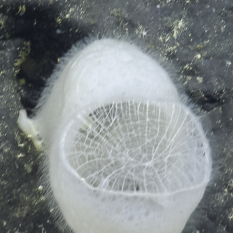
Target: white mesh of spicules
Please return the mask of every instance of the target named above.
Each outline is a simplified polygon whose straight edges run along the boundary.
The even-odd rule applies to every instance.
[[[146,102],[128,101],[88,107],[78,113],[74,122],[67,133],[67,138],[64,142],[64,155],[69,164],[82,180],[92,187],[107,190],[124,192],[153,193],[160,193],[173,192],[182,189],[190,188],[202,182],[205,176],[206,170],[205,146],[203,143],[204,136],[196,119],[192,113],[183,104],[164,102],[156,102],[158,103]]]

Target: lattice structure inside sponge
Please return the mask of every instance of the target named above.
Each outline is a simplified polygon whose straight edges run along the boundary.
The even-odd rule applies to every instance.
[[[205,148],[203,141],[204,136],[200,125],[190,110],[181,104],[171,103],[155,103],[145,102],[129,101],[127,102],[114,103],[89,107],[78,113],[74,122],[67,133],[68,136],[65,141],[64,153],[69,164],[83,181],[95,188],[124,192],[157,193],[166,193],[176,191],[180,189],[193,187],[203,181],[206,167]]]

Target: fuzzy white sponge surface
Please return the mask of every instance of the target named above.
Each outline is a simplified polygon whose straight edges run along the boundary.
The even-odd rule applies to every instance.
[[[211,174],[211,163],[210,148],[198,118],[194,115],[188,107],[181,103],[177,90],[166,72],[157,62],[134,45],[121,41],[110,39],[104,39],[95,41],[80,51],[73,51],[73,56],[61,71],[56,73],[53,78],[57,80],[49,87],[50,91],[45,91],[42,100],[41,109],[33,119],[34,125],[46,146],[49,158],[49,170],[51,187],[60,209],[68,225],[77,233],[180,233],[184,227],[190,215],[197,206],[203,195]]]

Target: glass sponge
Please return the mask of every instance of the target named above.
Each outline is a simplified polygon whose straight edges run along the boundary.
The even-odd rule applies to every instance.
[[[188,106],[181,101],[176,87],[165,70],[150,56],[131,43],[112,39],[101,39],[93,42],[81,49],[74,48],[63,58],[61,63],[55,71],[43,93],[38,106],[38,111],[33,119],[27,119],[25,111],[21,111],[18,122],[20,127],[30,136],[38,148],[42,146],[49,158],[44,165],[49,171],[49,182],[53,195],[66,222],[75,233],[180,233],[184,227],[189,217],[202,198],[211,176],[212,166],[210,148],[198,117],[194,115]]]

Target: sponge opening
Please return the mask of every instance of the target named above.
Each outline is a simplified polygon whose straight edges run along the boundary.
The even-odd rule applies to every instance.
[[[211,168],[209,157],[208,143],[203,133],[201,126],[195,117],[188,108],[183,105],[178,103],[160,102],[147,102],[129,100],[102,104],[89,106],[80,111],[76,114],[72,123],[65,133],[65,139],[62,145],[63,151],[62,155],[67,164],[77,176],[85,184],[96,189],[126,193],[140,193],[144,194],[165,193],[170,193],[185,189],[189,189],[199,185],[204,181],[209,179]]]

